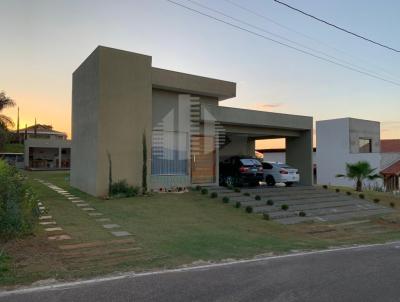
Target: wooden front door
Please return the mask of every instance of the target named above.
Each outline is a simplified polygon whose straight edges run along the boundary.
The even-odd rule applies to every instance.
[[[198,184],[215,183],[216,166],[216,162],[215,139],[213,136],[198,136],[192,136],[191,141],[191,180],[193,184]]]

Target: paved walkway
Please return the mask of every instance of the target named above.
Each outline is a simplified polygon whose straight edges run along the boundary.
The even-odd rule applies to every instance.
[[[110,229],[121,228],[121,226],[117,224],[110,224],[111,220],[110,218],[104,217],[103,213],[99,212],[87,202],[74,195],[63,189],[49,182],[39,179],[35,179],[49,188],[65,197],[74,204],[81,210],[86,212],[90,217],[94,218],[98,222],[102,223],[107,222],[108,223],[101,226],[106,229]],[[126,231],[122,230],[113,230],[109,232],[116,237],[122,237],[131,236],[132,234]],[[49,237],[50,240],[62,240],[71,239],[71,237],[67,238],[69,235],[62,235],[58,234],[58,237],[56,236]],[[48,228],[52,230],[45,229],[47,232],[56,231],[56,228]],[[42,206],[38,207],[43,211],[46,209]],[[62,228],[57,228],[57,231],[62,231]],[[102,218],[98,219],[101,215]]]

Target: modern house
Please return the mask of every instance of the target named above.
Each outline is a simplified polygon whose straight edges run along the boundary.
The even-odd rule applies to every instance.
[[[354,182],[346,178],[337,178],[336,175],[341,174],[346,174],[346,163],[355,163],[359,161],[368,161],[378,174],[382,167],[381,158],[380,122],[349,118],[343,118],[321,121],[317,121],[316,125],[317,143],[316,161],[317,169],[317,183],[341,186],[352,186]],[[376,187],[382,187],[382,182],[380,179],[366,182],[365,186]]]
[[[48,138],[29,138],[25,140],[24,145],[24,154],[25,168],[31,170],[54,170],[61,169],[66,170],[70,168],[71,154],[71,141],[66,139],[60,139],[53,137]]]
[[[217,185],[219,178],[219,161],[230,155],[255,155],[255,140],[270,138],[285,138],[287,148],[286,161],[300,169],[303,184],[312,184],[312,138],[313,118],[309,117],[224,107],[220,105],[224,100],[236,97],[236,83],[152,67],[152,57],[131,52],[99,46],[73,73],[71,185],[93,195],[102,196],[107,194],[110,181],[125,180],[132,185],[141,186],[143,179],[143,168],[147,166],[146,179],[150,189],[157,190],[173,187],[185,187],[197,184]]]
[[[69,169],[70,165],[71,147],[71,141],[67,139],[67,133],[56,131],[51,126],[47,125],[36,124],[18,132],[14,131],[14,141],[22,142],[24,145],[24,168],[32,170],[46,170]]]
[[[400,191],[400,139],[388,139],[386,140],[381,140],[381,166],[382,168],[381,173],[384,179],[384,185],[388,191]]]
[[[67,139],[67,135],[66,133],[54,130],[52,126],[51,125],[37,124],[35,125],[29,126],[25,128],[18,131],[12,131],[12,141],[13,143],[22,142],[27,139],[31,138],[40,139],[48,139],[53,138],[57,139],[66,140]]]

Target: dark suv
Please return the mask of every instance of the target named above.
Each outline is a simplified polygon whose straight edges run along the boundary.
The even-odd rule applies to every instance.
[[[250,157],[233,156],[227,159],[220,163],[219,168],[219,181],[220,185],[231,186],[241,186],[247,184],[251,186],[255,186],[259,185],[259,182],[263,180],[264,177],[262,164],[258,159]]]

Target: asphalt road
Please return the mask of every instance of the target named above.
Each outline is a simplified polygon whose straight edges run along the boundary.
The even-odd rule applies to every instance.
[[[0,292],[0,301],[18,302],[23,301],[35,302],[40,301],[108,302],[115,301],[267,301],[319,301],[363,301],[400,301],[400,242],[382,245],[356,248],[318,253],[304,254],[274,258],[252,262],[237,263],[227,265],[198,268],[189,270],[120,277],[114,280],[106,279],[80,283],[66,284],[52,288],[46,287],[13,292]]]

